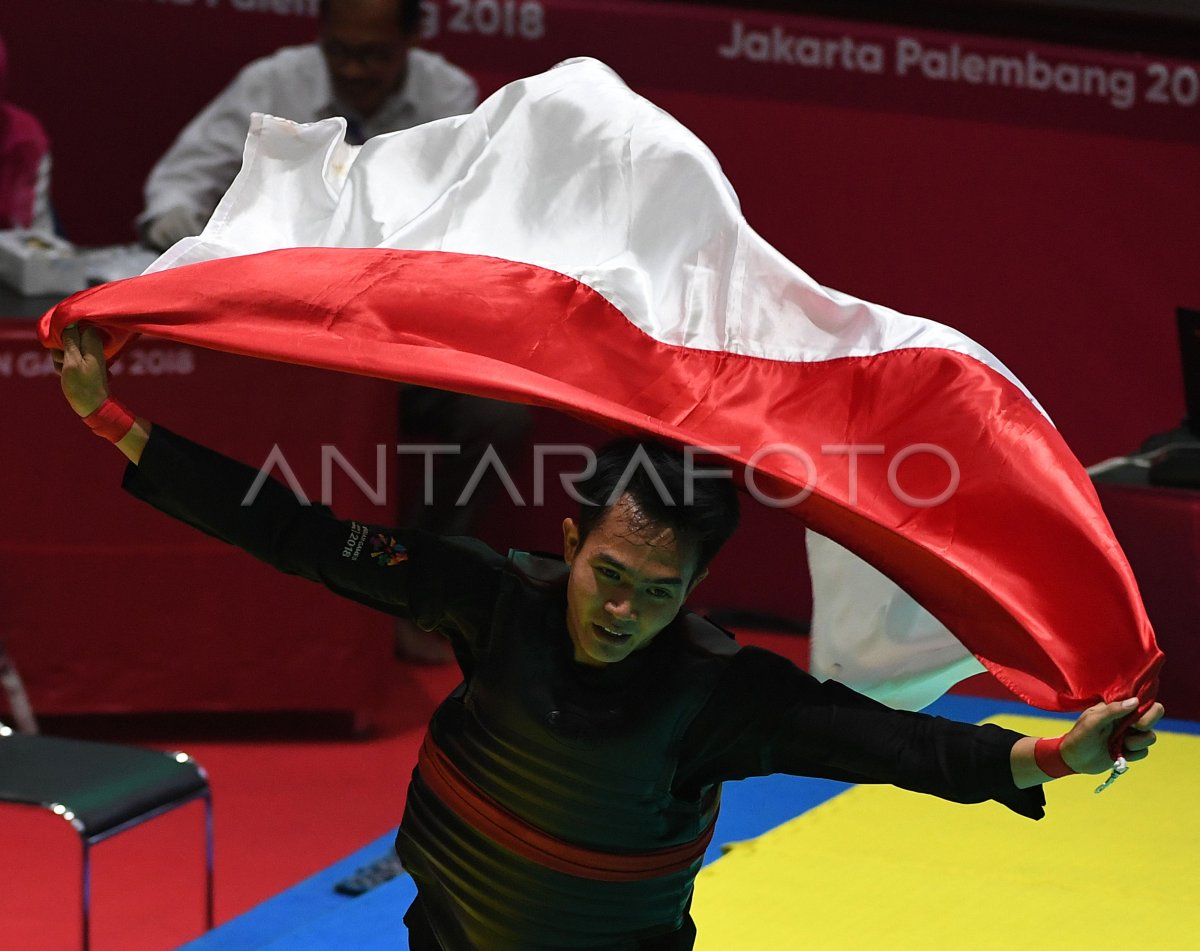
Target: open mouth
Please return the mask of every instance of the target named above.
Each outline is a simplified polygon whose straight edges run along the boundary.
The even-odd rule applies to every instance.
[[[626,643],[630,638],[632,634],[616,631],[598,624],[593,624],[593,630],[598,640],[608,644],[619,645]]]

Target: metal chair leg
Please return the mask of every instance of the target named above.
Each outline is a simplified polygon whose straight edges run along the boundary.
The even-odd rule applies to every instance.
[[[214,901],[215,892],[214,883],[214,822],[211,789],[203,795],[205,811],[205,863],[206,867],[205,904],[205,914],[206,930],[211,931],[215,926]],[[90,951],[90,914],[91,892],[90,869],[90,843],[87,838],[81,837],[82,848],[81,883],[82,951]]]
[[[214,832],[213,809],[211,790],[207,790],[204,796],[205,810],[206,892],[206,930],[212,930],[214,926]]]

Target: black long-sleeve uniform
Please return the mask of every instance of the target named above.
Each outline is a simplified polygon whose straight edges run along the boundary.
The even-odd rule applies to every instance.
[[[447,634],[464,673],[464,685],[441,705],[430,724],[430,738],[468,783],[514,823],[581,849],[624,857],[682,845],[700,839],[716,818],[721,782],[778,772],[860,782],[883,782],[963,803],[996,799],[1023,815],[1039,818],[1045,802],[1040,788],[1019,791],[1013,784],[1008,756],[1019,735],[991,725],[977,726],[887,708],[835,682],[819,682],[783,658],[753,647],[740,648],[715,626],[678,618],[645,649],[599,669],[575,663],[566,624],[565,567],[525,556],[504,558],[477,541],[338,521],[325,507],[303,505],[281,484],[267,480],[252,505],[241,505],[258,472],[155,426],[139,465],[128,467],[124,488],[156,507],[289,573],[320,582],[339,594]],[[430,926],[446,949],[690,949],[694,932],[687,910],[699,859],[682,869],[646,878],[608,882],[565,872],[496,842],[469,813],[442,800],[417,768],[397,842],[398,853],[418,884],[420,931]]]

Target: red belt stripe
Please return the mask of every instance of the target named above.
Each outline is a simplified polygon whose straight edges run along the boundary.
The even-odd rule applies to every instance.
[[[480,790],[455,766],[427,732],[418,757],[418,767],[422,779],[443,803],[474,828],[502,846],[532,862],[569,875],[600,881],[638,881],[662,876],[688,869],[702,858],[713,835],[715,821],[696,839],[678,846],[639,853],[614,853],[595,850],[566,842],[534,827],[494,802]]]

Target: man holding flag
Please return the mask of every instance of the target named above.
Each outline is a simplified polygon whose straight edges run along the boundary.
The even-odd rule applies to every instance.
[[[594,60],[575,60],[499,90],[473,113],[347,147],[340,119],[305,125],[255,116],[242,170],[204,234],[176,244],[143,277],[79,293],[42,318],[42,342],[59,353],[64,390],[75,412],[128,456],[127,489],[174,516],[341,594],[447,633],[465,682],[436,712],[411,785],[397,848],[420,891],[408,919],[414,948],[678,949],[692,946],[689,899],[725,781],[776,771],[889,783],[967,803],[995,799],[1024,815],[1040,816],[1044,781],[1145,756],[1163,708],[1153,699],[1162,660],[1131,574],[1080,465],[1027,390],[996,357],[954,330],[822,287],[751,230],[714,157],[697,139]],[[899,706],[939,695],[977,660],[1021,698],[1050,709],[1084,711],[1067,735],[1050,741],[893,710],[833,681],[821,682],[772,654],[738,645],[682,606],[736,519],[730,485],[702,478],[687,496],[688,459],[647,443],[607,450],[583,486],[584,508],[563,522],[564,561],[497,555],[475,541],[338,521],[327,510],[302,506],[278,485],[239,505],[257,473],[132,415],[108,397],[104,365],[136,334],[564,410],[604,426],[720,454],[841,551],[814,550],[814,649],[832,643],[837,665],[863,660],[852,684]],[[954,464],[954,490],[942,500],[946,471],[919,466],[899,492],[890,466],[811,471],[826,449],[931,447]],[[854,615],[824,610],[839,591]],[[871,570],[888,584],[860,584]]]
[[[722,630],[684,610],[684,602],[737,522],[737,499],[732,483],[692,471],[678,452],[629,439],[607,448],[580,488],[585,500],[578,517],[563,520],[564,562],[518,554],[503,558],[475,540],[337,521],[326,508],[305,506],[279,483],[269,482],[248,507],[241,504],[258,473],[135,416],[109,395],[103,343],[96,329],[66,326],[55,359],[66,400],[87,425],[129,458],[124,488],[168,514],[344,596],[447,633],[465,681],[435,712],[414,772],[396,849],[419,890],[406,918],[412,949],[689,949],[696,934],[689,913],[693,883],[714,828],[722,782],[777,772],[891,784],[964,803],[993,799],[1033,819],[1043,815],[1042,784],[1061,775],[1107,772],[1115,726],[1125,720],[1122,754],[1131,761],[1146,757],[1163,706],[1126,698],[1089,707],[1063,737],[1035,740],[992,725],[975,726],[890,709],[830,680],[822,683],[770,652],[736,645]]]

